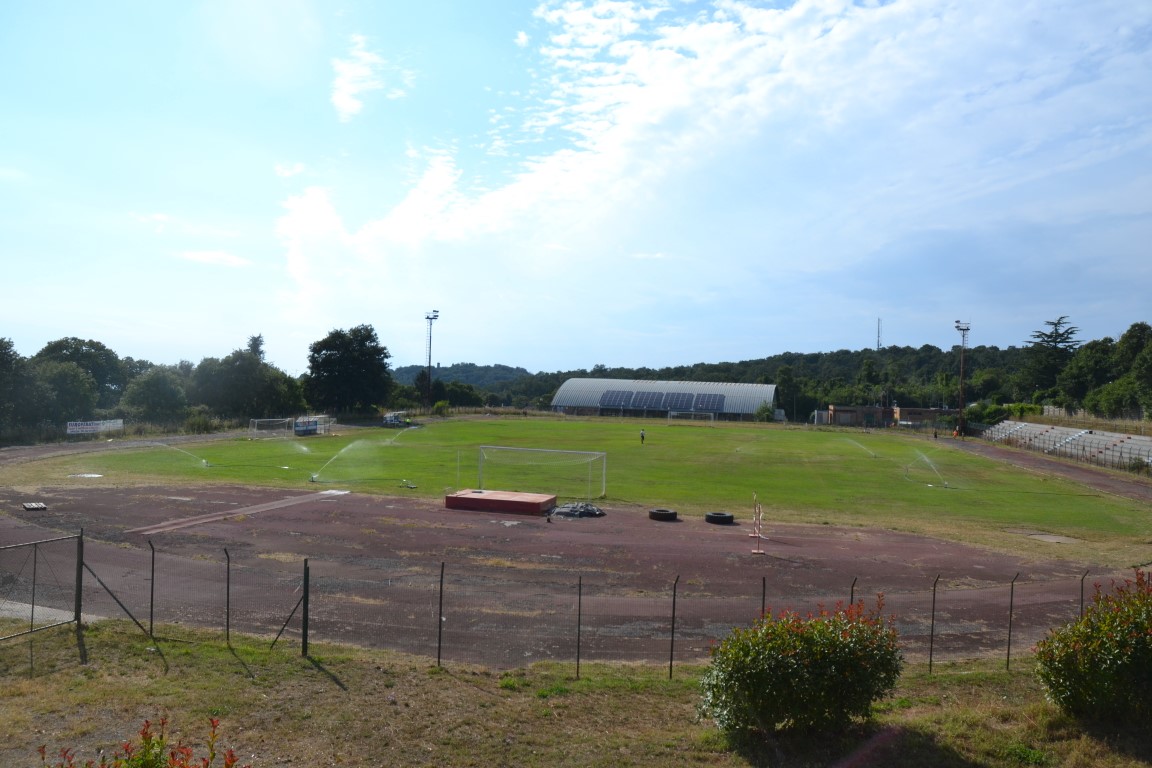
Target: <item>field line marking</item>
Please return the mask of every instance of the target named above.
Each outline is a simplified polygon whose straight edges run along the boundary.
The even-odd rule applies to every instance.
[[[324,491],[318,493],[286,498],[276,501],[256,505],[173,520],[147,526],[126,530],[125,533],[146,535],[155,533],[166,532],[234,517],[252,515],[263,512],[295,505],[311,501],[318,501],[342,492]]]

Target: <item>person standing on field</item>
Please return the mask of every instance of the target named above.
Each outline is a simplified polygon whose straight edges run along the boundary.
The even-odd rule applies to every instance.
[[[640,431],[640,441],[642,445],[644,444],[645,440],[645,432],[642,428]]]

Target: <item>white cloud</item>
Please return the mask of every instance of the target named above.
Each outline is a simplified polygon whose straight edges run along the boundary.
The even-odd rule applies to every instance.
[[[336,75],[332,84],[331,99],[341,122],[347,122],[360,113],[363,107],[360,95],[365,92],[386,89],[386,97],[390,99],[404,98],[414,82],[415,76],[412,71],[389,64],[385,59],[368,49],[366,36],[355,34],[351,36],[351,49],[347,59],[335,59],[331,62]]]
[[[166,214],[161,213],[143,214],[134,212],[129,215],[138,222],[151,225],[156,233],[163,233],[166,229],[171,221],[171,217]]]
[[[526,32],[521,30],[515,35],[514,42],[519,48],[525,48],[528,46],[530,39]]]
[[[276,175],[282,178],[289,178],[298,175],[304,171],[306,167],[301,163],[297,162],[295,163],[279,163],[275,164],[274,169]]]
[[[225,251],[215,250],[204,250],[202,251],[186,251],[179,254],[181,259],[203,264],[233,268],[247,267],[251,264],[249,260]]]
[[[156,234],[162,234],[225,238],[233,238],[238,235],[235,231],[213,225],[201,224],[189,221],[164,213],[146,213],[132,212],[128,214],[137,222],[151,226]]]
[[[539,276],[562,276],[565,293],[595,292],[604,307],[616,306],[616,290],[633,306],[662,302],[649,275],[672,264],[695,275],[692,300],[722,310],[763,291],[768,279],[803,273],[816,280],[829,269],[852,265],[904,242],[924,248],[926,261],[948,232],[1004,220],[1051,221],[1066,207],[1096,215],[1116,207],[1119,190],[1100,201],[1100,183],[1057,198],[1044,182],[1062,176],[1071,189],[1082,171],[1152,144],[1147,96],[1133,97],[1148,69],[1148,46],[1114,30],[1151,24],[1152,10],[1132,15],[1121,2],[1092,10],[1059,0],[1054,12],[1033,3],[976,2],[971,8],[930,0],[864,5],[846,0],[800,0],[786,7],[720,0],[701,13],[683,3],[557,0],[541,4],[536,15],[548,28],[532,71],[537,87],[509,95],[532,100],[504,113],[488,108],[488,164],[509,157],[501,184],[484,183],[465,150],[426,151],[406,144],[405,159],[416,169],[399,200],[354,231],[345,230],[335,191],[293,199],[281,224],[285,232],[301,227],[310,235],[288,237],[290,270],[301,289],[335,270],[363,270],[386,281],[449,289],[450,280],[429,275],[475,274],[476,269],[528,281],[539,302],[562,299],[557,284]],[[349,117],[357,111],[365,84],[381,89],[387,64],[354,40],[365,68],[346,90]],[[1126,202],[1132,216],[1146,215],[1146,196],[1129,194]],[[527,32],[514,39],[527,48]]]

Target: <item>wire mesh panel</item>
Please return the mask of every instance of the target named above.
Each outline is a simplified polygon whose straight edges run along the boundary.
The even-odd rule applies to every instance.
[[[76,564],[78,536],[0,547],[0,638],[37,630],[73,620],[75,615]]]
[[[309,636],[313,640],[354,644],[364,647],[387,648],[434,658],[437,650],[439,575],[428,568],[409,573],[379,572],[379,577],[354,579],[325,574],[325,563],[316,563],[312,568],[309,620]]]
[[[586,661],[660,661],[669,657],[672,624],[672,607],[671,592],[655,596],[634,596],[592,593],[586,588],[583,597],[581,614],[581,656]]]
[[[233,556],[230,562],[230,570],[228,578],[229,593],[226,598],[227,624],[229,630],[265,637],[274,637],[283,629],[291,628],[297,634],[300,627],[300,616],[297,606],[303,595],[303,560],[292,570],[273,570],[251,567]]]
[[[505,581],[486,579],[481,583],[454,576],[450,571],[445,580],[441,638],[443,655],[448,658],[481,663],[501,668],[517,667],[540,660],[570,660],[576,657],[577,607],[577,583],[574,578],[569,590],[558,589],[554,583],[545,589],[528,581]]]

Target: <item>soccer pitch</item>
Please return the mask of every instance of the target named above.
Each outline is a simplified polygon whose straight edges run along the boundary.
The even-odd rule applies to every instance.
[[[61,456],[0,468],[0,483],[12,487],[196,483],[260,485],[305,490],[328,488],[407,497],[437,498],[460,489],[477,487],[480,445],[607,453],[607,494],[592,501],[606,507],[673,508],[688,516],[726,510],[747,521],[756,496],[764,507],[766,520],[794,523],[875,526],[928,534],[1021,551],[1012,534],[1030,530],[1082,540],[1074,556],[1080,559],[1102,547],[1112,565],[1125,566],[1148,560],[1145,544],[1152,538],[1148,510],[1137,502],[1100,493],[1057,477],[1039,475],[959,450],[950,439],[936,440],[898,431],[791,429],[759,424],[726,424],[712,428],[639,421],[495,418],[446,420],[402,431],[352,427],[332,436],[252,440],[245,436],[202,442],[155,444]],[[583,477],[552,479],[544,472],[485,477],[486,488],[558,494],[561,502],[586,497]],[[526,487],[501,487],[522,482]]]

